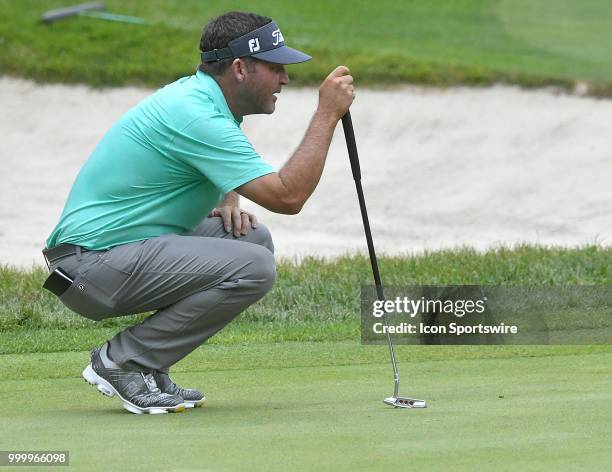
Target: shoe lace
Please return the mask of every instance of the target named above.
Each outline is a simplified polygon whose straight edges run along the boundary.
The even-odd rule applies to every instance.
[[[172,392],[177,395],[182,396],[186,393],[185,389],[184,389],[178,385],[173,381],[169,378],[169,383],[167,386],[167,391],[168,391]]]
[[[153,375],[150,373],[144,374],[146,373],[141,373],[142,377],[150,392],[155,393],[160,393],[160,389],[158,387]]]
[[[184,388],[177,384],[170,378],[168,374],[161,372],[157,372],[157,375],[159,375],[161,384],[164,386],[164,392],[183,397],[190,395],[193,390]]]

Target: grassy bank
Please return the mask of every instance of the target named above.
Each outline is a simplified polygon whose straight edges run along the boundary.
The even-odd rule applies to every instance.
[[[368,259],[362,255],[328,260],[309,258],[298,264],[287,261],[279,261],[277,282],[271,292],[259,303],[249,309],[211,342],[220,344],[238,344],[247,342],[312,341],[337,341],[358,338],[360,289],[363,284],[371,284],[371,271]],[[479,284],[484,285],[591,285],[612,283],[612,248],[588,247],[571,249],[522,246],[512,249],[498,249],[480,253],[470,249],[440,251],[414,256],[380,258],[380,268],[385,285],[451,285]],[[0,353],[83,350],[111,336],[120,329],[133,324],[147,315],[138,315],[114,318],[97,323],[70,312],[51,294],[40,288],[45,278],[45,270],[41,267],[27,270],[2,266],[0,270]]]
[[[81,17],[45,26],[39,20],[43,11],[67,5],[59,0],[0,0],[3,18],[0,24],[0,43],[4,50],[0,58],[0,73],[27,77],[46,82],[77,82],[100,86],[135,84],[157,87],[192,72],[198,63],[198,46],[201,27],[212,17],[230,9],[253,10],[272,17],[279,22],[289,43],[310,53],[315,60],[290,68],[291,79],[300,84],[315,84],[334,66],[340,63],[349,65],[360,84],[372,85],[406,83],[441,85],[469,84],[483,85],[501,82],[532,86],[555,85],[571,90],[577,82],[587,83],[591,94],[612,96],[612,64],[609,60],[612,50],[608,28],[612,21],[612,3],[605,0],[574,2],[570,0],[467,0],[452,1],[382,0],[375,3],[363,1],[317,0],[306,2],[263,1],[256,4],[244,1],[199,0],[169,1],[111,0],[106,2],[108,11],[142,17],[147,25],[123,24]]]

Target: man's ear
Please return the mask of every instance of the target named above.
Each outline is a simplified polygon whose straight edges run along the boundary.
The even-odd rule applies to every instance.
[[[238,82],[244,82],[248,75],[247,65],[245,61],[239,58],[234,59],[229,68],[234,79]]]

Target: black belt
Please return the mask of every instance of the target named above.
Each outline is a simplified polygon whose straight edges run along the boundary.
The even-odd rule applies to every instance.
[[[77,254],[79,251],[87,253],[88,249],[75,245],[66,243],[64,243],[54,247],[42,250],[43,254],[49,265],[58,260],[64,257]]]

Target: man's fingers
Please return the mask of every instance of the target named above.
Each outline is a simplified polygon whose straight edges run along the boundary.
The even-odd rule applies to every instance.
[[[209,217],[218,216],[222,217],[223,225],[226,232],[232,232],[234,236],[238,238],[247,234],[251,228],[256,228],[258,223],[257,218],[252,214],[242,210],[237,207],[222,207],[220,208],[215,208],[210,212]]]
[[[329,75],[327,80],[332,81],[342,86],[347,86],[353,84],[354,79],[350,72],[348,68],[344,66],[339,66]]]
[[[232,210],[231,214],[233,226],[233,233],[235,237],[239,237],[241,233],[242,229],[242,217],[240,209],[236,207],[233,207]]]
[[[336,81],[342,84],[351,84],[354,82],[354,78],[350,75],[346,75],[344,76],[343,76],[335,78]]]
[[[251,223],[251,227],[254,229],[257,228],[258,222],[258,220],[254,214],[247,213],[250,218]]]
[[[222,218],[223,224],[226,232],[231,232],[232,228],[232,220],[231,209],[228,207],[223,207],[219,209],[221,214],[220,215]]]
[[[244,212],[241,215],[242,219],[242,223],[241,234],[244,235],[248,234],[251,225],[250,221],[250,217],[248,213]]]

